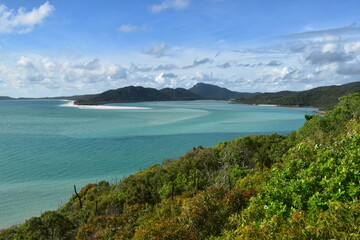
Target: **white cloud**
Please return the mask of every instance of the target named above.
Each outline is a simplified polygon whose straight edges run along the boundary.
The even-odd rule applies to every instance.
[[[349,42],[344,44],[344,49],[346,53],[353,53],[360,52],[360,42]]]
[[[30,59],[26,57],[22,56],[21,56],[17,63],[17,65],[26,69],[34,69],[34,66]]]
[[[356,24],[351,24],[351,25],[343,27],[337,28],[328,29],[320,30],[310,31],[299,33],[291,34],[283,36],[285,38],[293,39],[304,38],[325,37],[324,36],[330,37],[334,37],[338,38],[338,36],[343,35],[352,35],[359,34],[360,32],[360,27]]]
[[[150,50],[149,49],[146,53],[150,55],[153,55],[157,57],[160,57],[164,56],[168,48],[168,45],[165,43],[160,43],[159,45],[153,46]]]
[[[214,77],[214,75],[211,71],[211,73],[208,73],[199,71],[197,72],[196,72],[194,76],[193,75],[192,80],[196,81],[197,82],[214,83],[219,81],[218,78]]]
[[[54,10],[54,7],[47,2],[46,2],[38,8],[34,8],[32,11],[26,12],[25,9],[21,8],[16,12],[13,10],[8,10],[6,6],[0,4],[0,33],[6,34],[15,33],[19,33],[19,34],[31,32],[35,25],[41,24],[45,18],[49,16]]]
[[[19,68],[15,70],[19,75],[18,74],[19,79],[23,82],[28,82],[32,84],[37,83],[39,83],[43,81],[45,77],[43,71],[38,71],[37,67],[35,65],[31,60],[32,59],[23,56],[22,55],[18,61],[17,60],[17,65]]]
[[[119,27],[119,31],[126,33],[129,33],[138,31],[139,28],[136,26],[128,24],[124,24]]]
[[[0,75],[4,77],[5,82],[1,84],[0,93],[6,95],[11,95],[12,92],[17,92],[15,96],[19,96],[32,97],[55,96],[81,94],[88,93],[96,93],[113,88],[117,88],[126,85],[131,85],[128,81],[129,78],[128,69],[116,64],[102,64],[98,58],[91,58],[90,60],[71,62],[56,61],[47,57],[35,56],[30,57],[21,56],[16,62],[16,66],[0,64]]]
[[[160,74],[156,76],[155,81],[158,83],[163,84],[165,82],[165,78],[164,75],[163,77],[164,73],[160,73]]]
[[[143,86],[144,84],[150,87],[159,88],[157,89],[164,88],[169,88],[167,87],[173,88],[178,87],[177,77],[178,76],[172,73],[163,73],[162,71],[162,73],[155,75],[147,75],[147,78],[144,78],[145,82],[142,83]]]
[[[117,29],[121,32],[126,33],[143,32],[147,31],[151,31],[151,27],[147,26],[149,25],[144,25],[138,26],[130,24],[123,24]]]
[[[328,43],[324,45],[322,49],[322,50],[324,53],[327,52],[336,52],[338,49],[338,45],[334,43]]]
[[[100,60],[97,58],[92,58],[94,59],[87,60],[84,62],[80,64],[78,64],[73,66],[74,68],[90,70],[95,70],[99,68],[100,66],[100,62],[99,64]]]
[[[127,70],[119,65],[111,64],[108,68],[105,74],[109,76],[106,77],[110,80],[116,80],[125,79],[128,75]]]
[[[150,67],[139,67],[133,63],[131,63],[129,70],[131,72],[148,72],[152,70],[152,68]]]
[[[43,64],[45,69],[49,70],[53,70],[56,66],[57,65],[48,58],[44,58],[42,61]]]
[[[167,9],[183,9],[187,7],[189,5],[190,1],[191,0],[167,0],[160,3],[161,4],[151,6],[150,8],[153,13],[158,13]]]

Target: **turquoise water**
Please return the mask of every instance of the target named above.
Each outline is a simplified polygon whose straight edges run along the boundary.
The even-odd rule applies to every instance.
[[[187,152],[194,146],[212,146],[222,141],[229,140],[245,135],[277,132],[286,134],[299,128],[305,122],[304,115],[313,112],[313,108],[292,108],[240,105],[219,101],[159,102],[124,104],[126,106],[145,107],[149,109],[106,110],[102,109],[81,109],[73,107],[63,107],[64,101],[0,101],[0,228],[24,222],[28,217],[40,215],[43,211],[55,209],[68,200],[73,192],[73,185],[76,184],[79,188],[88,183],[104,180],[116,182],[123,177],[154,164],[160,163],[166,158],[175,158]]]

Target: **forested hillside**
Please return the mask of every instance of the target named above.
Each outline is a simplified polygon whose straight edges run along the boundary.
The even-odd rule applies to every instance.
[[[185,89],[181,88],[171,89],[173,88],[166,88],[159,90],[152,88],[146,88],[139,86],[138,87],[132,86],[121,88],[113,90],[106,91],[102,93],[93,95],[86,95],[83,97],[80,96],[76,99],[75,104],[84,105],[94,105],[110,103],[129,102],[154,101],[171,101],[194,100],[199,100],[203,98]]]
[[[188,90],[206,99],[230,99],[234,98],[247,97],[256,95],[256,93],[249,93],[232,91],[215,85],[203,83],[198,83],[191,88]]]
[[[147,88],[139,86],[130,86],[106,91],[99,94],[79,95],[75,96],[50,98],[51,99],[64,99],[75,100],[75,104],[84,105],[97,105],[111,103],[138,102],[147,101],[175,101],[198,100],[208,99],[219,100],[237,99],[232,102],[234,103],[257,104],[272,104],[284,106],[316,107],[328,110],[338,103],[339,97],[353,93],[360,93],[360,82],[347,83],[349,84],[320,87],[304,91],[297,92],[293,91],[284,91],[272,93],[249,93],[232,91],[212,84],[198,83],[188,90],[181,88],[166,88],[159,90],[152,88]]]
[[[0,96],[0,100],[13,100],[13,98],[6,96]]]
[[[354,93],[360,93],[360,82],[355,82],[336,86],[331,86],[319,87],[301,92],[285,91],[273,93],[262,93],[247,97],[239,98],[235,101],[236,103],[257,104],[273,104],[285,106],[296,106],[305,107],[309,106],[321,108],[326,109],[331,109],[334,105],[338,103],[339,97],[349,94]]]
[[[0,234],[0,239],[171,239],[294,239],[360,239],[360,95],[354,94],[342,98],[341,102],[330,112],[324,116],[314,115],[306,115],[307,121],[301,129],[286,136],[276,134],[244,137],[208,148],[197,147],[178,159],[174,160],[166,159],[162,163],[131,175],[116,184],[110,184],[105,181],[87,185],[56,211],[45,212],[39,217],[33,217],[20,226],[7,229]]]

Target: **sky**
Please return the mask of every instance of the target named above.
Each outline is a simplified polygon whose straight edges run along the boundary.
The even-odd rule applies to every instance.
[[[0,96],[23,97],[49,97],[96,93],[132,85],[161,89],[167,87],[175,88],[180,87],[188,89],[198,82],[213,84],[239,92],[272,92],[286,90],[300,91],[320,86],[343,84],[360,80],[360,0],[354,0],[134,0],[130,1],[106,0],[0,0]]]

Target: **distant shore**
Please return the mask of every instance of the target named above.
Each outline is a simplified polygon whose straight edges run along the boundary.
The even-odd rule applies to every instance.
[[[74,102],[74,101],[69,100],[65,100],[68,102],[59,106],[66,107],[74,107],[82,109],[95,109],[112,110],[116,109],[121,110],[140,109],[151,109],[149,108],[143,107],[139,107],[121,106],[117,106],[99,105],[76,105]]]
[[[298,107],[302,108],[300,106],[292,105],[286,106],[288,105],[283,105],[267,104],[248,104],[254,106],[271,107],[289,107],[300,108]],[[320,110],[316,110],[312,112],[320,114],[326,114],[327,112],[328,111]],[[304,107],[307,108],[316,108],[318,107],[309,106]],[[232,103],[234,102],[229,102]]]
[[[281,105],[265,104],[252,104],[255,106],[270,107],[293,107],[297,108],[300,106],[291,106]],[[320,114],[326,114],[327,112],[328,111],[320,110],[316,110],[312,112]],[[307,106],[305,107],[308,108],[315,108],[317,107]]]
[[[270,107],[280,107],[278,105],[270,104],[251,104],[254,106]]]

